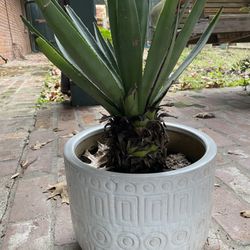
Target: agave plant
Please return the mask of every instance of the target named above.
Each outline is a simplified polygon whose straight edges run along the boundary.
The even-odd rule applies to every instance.
[[[192,10],[187,17],[183,28],[179,31],[179,24],[183,21],[184,13],[191,0],[186,1],[181,7],[180,1],[166,0],[160,15],[148,55],[144,69],[143,66],[143,57],[149,12],[149,0],[107,0],[108,6],[112,38],[112,44],[104,39],[95,23],[95,37],[91,34],[70,6],[65,7],[66,11],[54,0],[36,0],[36,1],[48,23],[54,32],[57,44],[57,48],[47,41],[27,20],[23,19],[24,23],[29,27],[30,31],[36,35],[36,42],[40,49],[48,58],[54,64],[80,87],[104,107],[110,114],[106,134],[108,138],[107,143],[108,147],[106,168],[121,172],[154,172],[168,169],[166,159],[168,138],[166,128],[159,114],[159,106],[161,101],[166,94],[170,87],[206,44],[219,18],[221,11],[215,16],[191,52],[180,66],[176,67],[179,58],[187,44],[194,27],[202,13],[206,0],[196,0],[193,5]]]

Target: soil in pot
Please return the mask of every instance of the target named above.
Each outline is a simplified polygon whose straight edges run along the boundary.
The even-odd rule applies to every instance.
[[[108,171],[113,171],[108,169],[105,165],[106,161],[106,153],[107,149],[108,149],[106,145],[99,142],[95,145],[91,146],[81,154],[79,158],[84,162],[91,165],[96,168],[103,168],[107,170]],[[187,166],[191,164],[192,163],[191,161],[187,159],[186,155],[182,153],[173,153],[175,152],[167,154],[166,159],[165,158],[167,168],[162,168],[162,172],[165,172],[179,169]],[[150,173],[145,171],[144,173]],[[143,172],[139,172],[137,173],[141,173]]]

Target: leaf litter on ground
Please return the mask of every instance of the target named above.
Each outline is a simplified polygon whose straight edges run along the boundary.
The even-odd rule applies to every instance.
[[[203,113],[199,113],[195,115],[194,114],[194,118],[207,119],[215,118],[215,115],[213,113],[207,112],[201,112]]]
[[[45,142],[41,142],[37,141],[35,144],[30,147],[32,150],[38,150],[45,146],[46,145],[52,142],[53,141],[55,140],[50,139],[52,140],[49,140]]]
[[[244,210],[240,212],[240,215],[244,218],[250,218],[250,210]]]
[[[14,173],[16,174],[12,175],[10,179],[15,179],[21,174],[19,173]]]
[[[227,152],[229,155],[233,155],[238,156],[241,158],[245,159],[249,157],[249,155],[245,154],[242,150],[238,149],[236,150],[230,150]]]
[[[37,157],[35,158],[34,159],[30,161],[26,160],[21,161],[20,164],[20,165],[22,169],[22,175],[26,169],[35,162],[37,161],[38,157]]]
[[[69,204],[69,199],[67,187],[67,183],[64,181],[57,183],[53,185],[49,185],[49,187],[43,192],[46,193],[50,192],[50,197],[49,195],[48,200],[51,199],[56,199],[57,196],[60,196],[61,198],[61,203]]]
[[[72,137],[80,132],[76,130],[75,130],[70,133],[65,135],[59,136],[62,138],[68,138]]]
[[[53,128],[53,132],[59,132],[64,130],[62,129],[60,129],[56,127],[57,128]]]

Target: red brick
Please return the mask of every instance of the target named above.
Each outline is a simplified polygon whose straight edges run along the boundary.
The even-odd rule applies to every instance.
[[[209,235],[207,239],[206,243],[203,249],[201,250],[237,250],[234,248],[229,247],[230,243],[231,242],[226,242],[229,244],[225,244],[221,238],[220,234],[220,230],[218,229],[213,228],[213,226],[211,226],[209,233]]]
[[[208,128],[202,128],[201,130],[206,133],[215,141],[218,146],[218,147],[222,147],[227,146],[234,145],[234,142],[225,136],[221,135],[221,134],[214,131]]]
[[[59,121],[74,121],[75,119],[74,108],[69,106],[63,108],[59,108]]]
[[[231,163],[231,159],[229,159],[229,157],[224,155],[224,153],[219,151],[217,154],[216,159],[216,165],[219,166],[227,165],[227,164]]]
[[[19,58],[20,54],[24,55],[30,52],[30,47],[29,34],[27,30],[19,17],[21,15],[25,15],[24,10],[24,6],[23,1],[15,0],[10,0],[6,1],[2,0],[0,2],[0,36],[5,38],[0,41],[0,54],[4,57],[8,58],[10,60],[14,58]],[[0,64],[4,63],[4,61],[0,59]]]
[[[221,186],[216,189],[214,193],[214,198],[213,217],[229,235],[231,239],[243,245],[250,245],[250,226],[249,219],[244,218],[239,215],[242,210],[250,210],[250,205],[246,202],[239,200],[234,193],[230,192]]]
[[[238,163],[245,168],[247,169],[245,170],[250,170],[250,153],[249,140],[250,136],[248,139],[248,144],[246,145],[239,144],[237,147],[231,147],[230,150],[232,152],[236,152],[236,153],[236,154],[228,154],[228,158]],[[238,155],[237,152],[239,152],[239,154]]]
[[[59,157],[63,157],[64,147],[65,143],[71,138],[59,138],[58,141],[58,147],[57,156]]]
[[[17,188],[14,201],[11,210],[10,218],[10,222],[17,222],[36,219],[39,218],[47,218],[51,213],[51,200],[47,200],[48,194],[43,193],[47,188],[49,184],[53,184],[53,179],[48,174],[44,176],[36,177],[28,179],[24,179],[20,178]]]
[[[35,144],[37,142],[44,142],[52,140],[56,140],[56,135],[53,131],[45,129],[40,129],[32,131],[30,138],[29,143],[30,146]],[[48,143],[47,145],[49,145]]]
[[[5,235],[3,244],[2,249],[10,250],[15,249],[21,250],[52,249],[52,245],[50,231],[51,233],[50,225],[51,223],[49,218],[38,218],[40,219],[29,220],[16,223],[12,224],[9,224]]]
[[[204,125],[205,123],[206,127],[215,131],[217,131],[228,136],[234,135],[238,136],[242,133],[233,123],[229,123],[229,122],[223,119],[215,118],[213,119],[208,119],[204,120]]]
[[[53,157],[55,157],[56,147],[57,141],[55,133],[51,130],[48,130],[42,129],[40,130],[36,130],[31,133],[30,139],[27,152],[25,159],[25,161],[32,162],[34,162],[30,165],[29,165],[25,172],[30,173],[28,172],[37,171],[43,171],[47,172],[51,170],[51,167],[53,163]],[[38,143],[46,143],[44,142],[49,142],[49,143],[37,150],[33,150],[30,148]]]
[[[0,176],[3,177],[1,176],[11,175],[15,173],[18,165],[18,159],[14,160],[10,160],[4,161],[0,161]]]
[[[232,164],[231,163],[230,167],[226,167],[222,168],[216,170],[216,176],[233,189],[237,195],[241,197],[246,201],[250,203],[250,180],[245,173],[243,173],[237,168],[231,165],[234,165]]]
[[[76,131],[79,131],[79,127],[77,122],[75,121],[77,120],[68,120],[62,121],[64,120],[58,120],[57,128],[59,129],[59,132],[55,133],[59,136],[66,137],[70,134],[71,134]]]
[[[59,204],[57,208],[56,209],[56,215],[55,234],[55,245],[64,245],[68,244],[73,243],[76,241],[75,238],[75,234],[74,234],[72,222],[70,213],[70,209],[69,205],[63,204]]]
[[[25,140],[23,139],[9,139],[1,140],[0,138],[0,157],[1,161],[3,161],[19,159],[25,143]]]
[[[51,142],[43,147],[41,149],[37,150],[28,149],[27,155],[26,155],[25,159],[28,163],[32,162],[33,163],[29,165],[25,171],[25,173],[29,173],[35,171],[43,171],[47,172],[51,171],[51,169],[53,165],[53,160],[55,153],[54,153],[56,148],[55,147],[55,142]]]
[[[238,163],[249,171],[250,171],[250,158],[246,158],[248,159],[243,159],[238,161]]]
[[[36,119],[35,127],[39,129],[39,128],[48,129],[53,129],[52,120],[52,110],[49,108],[45,108],[47,109],[42,109],[38,111]]]
[[[96,124],[97,120],[96,122],[96,116],[93,114],[87,114],[85,115],[84,115],[82,119],[84,124],[90,125],[95,124]]]
[[[16,119],[2,120],[0,121],[1,125],[1,129],[0,131],[1,137],[2,139],[3,134],[10,133],[21,133],[26,132],[32,128],[33,123],[33,119],[27,118],[23,118],[25,119]]]
[[[0,221],[2,220],[5,213],[6,213],[6,209],[8,204],[9,195],[11,191],[11,187],[13,180],[10,179],[10,176],[4,176],[6,177],[1,177],[0,182]],[[0,223],[1,225],[1,221]]]
[[[100,106],[95,106],[91,107],[81,107],[77,109],[76,114],[77,117],[80,122],[81,126],[84,128],[95,125],[99,125],[100,118],[102,117],[102,114],[104,114],[108,115],[107,111],[106,111]]]

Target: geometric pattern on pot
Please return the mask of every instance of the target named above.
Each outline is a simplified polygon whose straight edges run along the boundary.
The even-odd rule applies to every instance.
[[[101,221],[105,221],[114,225],[114,223],[120,226],[152,226],[161,224],[163,226],[167,223],[173,223],[182,219],[184,220],[193,213],[197,213],[203,209],[209,207],[211,190],[213,183],[213,178],[208,175],[202,177],[202,173],[196,173],[197,179],[190,175],[190,178],[178,178],[174,181],[170,180],[166,181],[158,181],[155,183],[125,182],[122,180],[116,179],[108,180],[102,176],[95,175],[94,177],[89,177],[84,186],[85,192],[85,196],[84,200],[88,199],[89,209],[91,216]]]
[[[91,241],[86,242],[82,236],[77,235],[78,241],[87,249],[87,243],[93,249],[117,250],[122,249],[127,249],[131,250],[140,249],[146,250],[185,249],[196,250],[195,244],[205,240],[207,233],[211,207],[211,194],[214,182],[213,175],[213,163],[204,169],[199,169],[190,173],[174,178],[158,177],[156,181],[152,179],[146,183],[137,178],[133,178],[128,181],[117,177],[113,177],[109,178],[100,174],[98,171],[90,176],[86,172],[79,173],[75,181],[77,185],[83,185],[80,196],[83,203],[78,211],[72,212],[72,216],[73,220],[80,220],[87,225],[89,234]],[[78,217],[82,211],[82,217]],[[84,212],[90,211],[89,215]],[[75,231],[82,231],[78,229]]]

